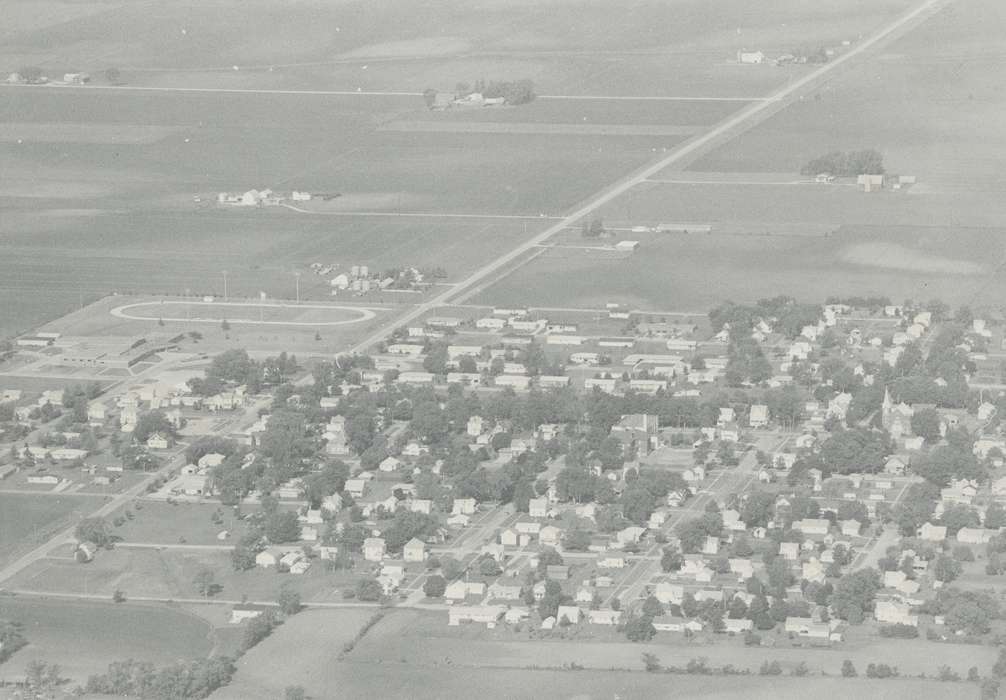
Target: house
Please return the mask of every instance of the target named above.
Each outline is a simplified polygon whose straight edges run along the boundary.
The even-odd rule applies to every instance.
[[[627,563],[627,560],[625,556],[620,554],[609,554],[603,556],[598,559],[597,564],[598,568],[607,569],[621,569],[625,567]]]
[[[518,624],[530,616],[530,611],[524,607],[509,607],[504,614],[504,621],[508,624]]]
[[[979,528],[964,527],[957,531],[956,539],[959,543],[966,544],[987,544],[996,534],[995,530]]]
[[[926,541],[933,542],[942,542],[946,539],[947,529],[945,526],[938,526],[928,522],[918,529],[918,537]]]
[[[781,542],[779,549],[779,555],[788,560],[793,561],[799,559],[799,544],[792,542]]]
[[[234,605],[231,611],[230,624],[238,624],[246,620],[255,618],[260,616],[267,608],[266,606],[254,604],[241,603]]]
[[[169,446],[169,438],[160,432],[149,437],[145,444],[149,449],[166,450]]]
[[[914,627],[918,627],[918,615],[911,615],[911,606],[906,603],[892,600],[878,601],[875,603],[874,616],[878,622],[888,624],[900,624]]]
[[[830,635],[830,627],[828,623],[816,622],[811,618],[801,617],[790,617],[786,619],[784,630],[788,633],[793,633],[799,636],[815,639],[829,639]]]
[[[529,516],[537,518],[544,518],[548,516],[548,499],[543,497],[541,498],[532,498],[529,502]]]
[[[392,456],[389,456],[380,462],[379,466],[379,470],[383,472],[394,472],[402,466],[402,461]]]
[[[844,520],[839,523],[841,530],[841,534],[844,536],[853,537],[857,537],[860,535],[861,525],[860,521],[849,519],[851,520]]]
[[[423,562],[426,558],[426,544],[417,538],[413,538],[403,546],[403,559],[407,562]]]
[[[662,603],[666,605],[680,605],[683,599],[684,593],[684,588],[683,586],[666,582],[659,582],[654,589],[654,596]]]
[[[738,619],[726,618],[723,620],[724,624],[724,631],[729,634],[736,634],[750,632],[753,628],[753,622],[749,619]]]
[[[761,404],[755,404],[750,407],[749,416],[749,428],[762,428],[768,425],[769,419],[768,406]]]
[[[576,624],[580,622],[581,612],[579,607],[568,605],[559,605],[556,616],[560,623],[565,617],[571,624]]]
[[[600,609],[598,610],[588,610],[586,614],[588,623],[593,624],[606,625],[613,626],[619,624],[621,617],[621,612],[609,609]]]
[[[491,628],[495,626],[496,622],[503,616],[506,610],[505,607],[496,605],[482,605],[478,606],[452,606],[448,611],[449,615],[448,626],[457,626],[464,622],[468,622],[484,624]]]
[[[707,536],[702,547],[702,554],[713,555],[718,554],[719,548],[719,538],[714,536]]]
[[[559,545],[563,532],[560,528],[552,525],[545,525],[539,532],[539,541],[544,545],[554,547]]]
[[[884,468],[884,472],[891,475],[899,476],[904,475],[908,465],[906,461],[897,456],[893,456],[885,462]]]
[[[457,515],[472,515],[476,512],[477,506],[477,501],[473,498],[458,498],[453,500],[452,509],[452,514]]]
[[[357,478],[347,480],[344,487],[347,493],[355,499],[361,499],[365,494],[367,486],[367,481],[364,479]]]
[[[616,539],[619,544],[623,546],[632,543],[638,543],[646,530],[645,528],[638,526],[629,526],[618,532],[616,536]]]
[[[363,551],[365,560],[375,562],[380,562],[384,557],[386,553],[386,544],[384,539],[379,537],[371,537],[365,539],[363,546]]]
[[[522,587],[518,584],[508,584],[498,581],[488,587],[488,595],[490,599],[497,600],[521,600]]]
[[[823,536],[828,534],[830,523],[828,520],[824,519],[804,518],[804,519],[794,522],[792,527],[806,536],[813,535]]]
[[[653,619],[652,624],[657,631],[681,632],[687,631],[696,632],[701,632],[703,628],[702,623],[696,620],[687,620],[684,618],[667,615],[662,615]]]
[[[803,562],[802,567],[801,578],[806,581],[822,584],[825,582],[825,572],[824,568],[819,560],[812,557],[809,561]]]
[[[484,583],[461,580],[457,580],[450,583],[445,590],[445,598],[449,600],[465,600],[469,595],[478,596],[484,595],[486,587]]]
[[[428,499],[411,499],[409,506],[409,510],[412,512],[422,513],[428,515],[432,512],[432,500]]]
[[[515,547],[519,545],[520,538],[518,533],[513,529],[509,528],[501,532],[500,537],[500,542],[503,546],[510,547]]]
[[[743,51],[739,51],[737,54],[737,62],[743,64],[761,64],[767,59],[764,53],[760,51],[751,52]]]
[[[265,568],[277,566],[278,560],[274,553],[267,550],[265,550],[256,554],[255,561],[256,565]]]

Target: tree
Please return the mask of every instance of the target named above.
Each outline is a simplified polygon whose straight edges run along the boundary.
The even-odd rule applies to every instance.
[[[307,697],[305,689],[301,686],[286,686],[284,693],[284,700],[306,700]]]
[[[103,518],[97,517],[82,519],[75,530],[75,536],[78,541],[83,542],[89,542],[99,547],[107,546],[111,541],[111,537],[107,523]]]
[[[274,544],[278,544],[299,541],[301,533],[301,526],[297,514],[292,511],[277,511],[267,516],[264,523],[264,534],[269,541]]]
[[[665,573],[680,570],[684,563],[684,557],[676,545],[670,544],[663,548],[660,562],[661,568]]]
[[[302,610],[302,605],[300,593],[285,584],[280,590],[277,597],[277,602],[284,615],[291,616],[296,614]]]
[[[121,76],[121,72],[117,68],[113,67],[109,67],[104,71],[104,75],[107,82],[112,83],[116,83],[120,80]]]
[[[641,657],[647,672],[658,672],[664,669],[663,668],[658,659],[653,653],[644,653]]]
[[[652,595],[649,595],[641,607],[641,614],[652,619],[661,615],[664,613],[664,607],[656,597]]]
[[[986,511],[984,526],[990,529],[997,529],[1006,526],[1006,506],[998,502],[992,502]]]
[[[480,560],[478,569],[481,576],[492,577],[497,576],[503,572],[499,564],[495,558],[489,555],[486,555]]]
[[[869,567],[847,574],[837,581],[829,602],[839,618],[852,622],[862,620],[864,613],[872,610],[876,593],[882,588],[880,573],[875,569]]]
[[[587,551],[591,542],[591,535],[588,531],[577,528],[567,532],[563,539],[563,546],[565,550],[579,552]]]
[[[423,584],[423,591],[427,598],[438,598],[443,596],[446,590],[447,583],[445,577],[438,575],[430,575]]]
[[[41,81],[44,76],[42,69],[36,66],[23,66],[18,69],[18,73],[25,82],[30,83],[37,83]]]
[[[193,585],[198,593],[205,598],[211,597],[221,588],[216,581],[213,571],[207,568],[202,568],[196,574],[193,579]]]
[[[0,663],[4,662],[18,650],[26,645],[27,641],[22,634],[22,626],[19,624],[0,619]]]
[[[278,623],[274,610],[266,610],[259,615],[249,620],[248,621],[241,639],[241,650],[244,652],[253,647],[270,635]]]
[[[423,91],[423,95],[424,101],[428,109],[433,109],[435,104],[438,93],[434,88],[428,88]]]
[[[632,617],[625,625],[624,630],[626,636],[630,641],[637,642],[643,642],[651,640],[655,636],[656,631],[652,623],[652,619],[644,615]]]
[[[843,677],[855,677],[858,675],[854,665],[852,661],[848,659],[844,660],[842,665],[841,672]]]
[[[356,589],[356,596],[359,600],[367,602],[373,602],[381,600],[383,596],[383,589],[380,583],[376,579],[366,578],[358,581]]]
[[[911,418],[911,427],[913,432],[918,436],[923,437],[926,443],[934,444],[940,440],[941,436],[940,425],[941,427],[941,417],[937,410],[933,408],[924,408],[915,411]]]

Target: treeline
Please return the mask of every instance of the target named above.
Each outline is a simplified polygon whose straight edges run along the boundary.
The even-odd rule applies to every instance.
[[[158,670],[152,663],[136,661],[132,659],[112,663],[105,674],[91,676],[84,685],[83,692],[91,694],[101,694],[120,697],[136,697],[154,700],[180,700],[206,698],[216,690],[228,684],[236,670],[233,660],[225,656],[173,664]]]
[[[799,303],[793,298],[786,295],[758,300],[754,305],[743,305],[728,301],[712,310],[708,313],[713,330],[717,332],[728,325],[733,332],[744,333],[749,332],[760,319],[771,323],[777,331],[792,339],[798,337],[805,326],[816,324],[823,312],[820,305]]]
[[[278,356],[268,358],[261,362],[251,359],[245,350],[228,350],[213,358],[203,377],[189,380],[188,385],[194,394],[201,396],[212,396],[225,391],[234,386],[244,385],[251,394],[259,393],[262,389],[280,385],[292,377],[299,369],[295,356],[289,356],[284,352]]]
[[[853,177],[863,174],[883,174],[885,170],[883,164],[883,156],[878,151],[871,149],[866,150],[843,152],[835,151],[814,159],[805,165],[801,170],[801,175],[810,176],[825,173],[838,177]]]

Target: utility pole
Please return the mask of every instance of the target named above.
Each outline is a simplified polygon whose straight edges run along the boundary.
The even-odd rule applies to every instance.
[[[296,301],[299,305],[300,301],[299,280],[300,280],[301,274],[299,271],[295,272],[296,288]]]
[[[223,278],[224,290],[223,294],[224,298],[224,301],[227,301],[228,296],[227,285],[227,279],[228,273],[227,269],[222,271]]]

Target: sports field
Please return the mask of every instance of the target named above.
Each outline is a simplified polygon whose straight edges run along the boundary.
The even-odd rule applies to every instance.
[[[131,658],[160,665],[207,656],[214,645],[211,626],[194,615],[163,606],[47,599],[4,597],[0,599],[0,618],[24,624],[23,632],[29,644],[3,665],[4,677],[23,677],[26,666],[35,659],[58,665],[62,675],[77,683],[84,683],[89,675],[106,672],[109,663]]]

